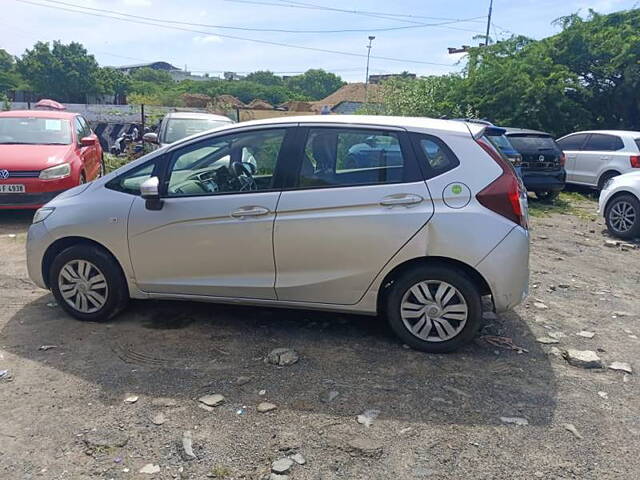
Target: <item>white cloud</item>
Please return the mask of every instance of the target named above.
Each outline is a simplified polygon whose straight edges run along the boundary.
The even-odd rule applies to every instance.
[[[218,43],[222,42],[222,38],[218,36],[214,35],[205,35],[201,36],[197,36],[193,38],[194,43],[201,45],[209,44],[214,43]]]

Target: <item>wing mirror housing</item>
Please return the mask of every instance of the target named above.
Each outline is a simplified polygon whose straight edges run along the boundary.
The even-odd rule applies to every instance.
[[[149,178],[143,182],[140,186],[141,198],[145,199],[145,207],[149,210],[158,210],[162,209],[163,201],[160,197],[159,188],[159,178],[154,176]]]
[[[143,141],[155,144],[158,144],[158,137],[157,133],[153,132],[148,132],[143,135]]]

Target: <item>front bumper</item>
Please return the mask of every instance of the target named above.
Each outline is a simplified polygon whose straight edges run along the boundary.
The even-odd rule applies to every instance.
[[[44,255],[52,240],[51,236],[43,222],[39,222],[30,226],[27,236],[26,249],[27,266],[29,277],[38,287],[47,289],[46,282],[43,276],[43,261]]]
[[[510,310],[523,301],[528,294],[529,274],[529,232],[520,226],[516,226],[509,233],[476,267],[478,271],[487,281],[491,289],[496,312],[500,313]]]
[[[62,190],[34,193],[22,193],[0,194],[0,209],[37,209],[44,205],[61,193],[67,189]]]
[[[524,184],[528,191],[560,191],[564,189],[566,180],[566,171],[563,169],[559,170],[545,171],[528,170],[524,169],[522,171],[522,176]]]

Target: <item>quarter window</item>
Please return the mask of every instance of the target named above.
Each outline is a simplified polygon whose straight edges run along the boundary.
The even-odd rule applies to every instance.
[[[310,128],[308,134],[300,171],[299,185],[303,187],[325,187],[355,185],[395,183],[406,181],[406,160],[403,154],[398,134],[389,131],[331,128]]]
[[[459,165],[459,160],[447,145],[440,139],[432,136],[414,133],[412,136],[413,143],[426,178],[432,178],[453,169]]]
[[[619,137],[613,135],[601,134],[595,134],[595,133],[591,135],[583,149],[587,151],[615,151],[624,148],[624,145],[622,141]]]
[[[215,137],[180,149],[173,154],[166,187],[167,197],[183,196],[209,195],[268,190],[273,189],[273,178],[277,161],[285,135],[285,129],[260,130],[238,133]]]

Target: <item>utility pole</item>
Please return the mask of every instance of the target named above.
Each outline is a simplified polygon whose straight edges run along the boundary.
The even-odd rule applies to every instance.
[[[487,25],[485,39],[485,45],[487,46],[489,45],[490,37],[490,31],[492,12],[493,0],[490,0],[489,13],[488,12]]]
[[[372,42],[375,38],[375,36],[370,36],[368,37],[369,43],[367,47],[368,50],[367,55],[366,71],[365,86],[365,104],[367,103],[368,99],[368,95],[369,73],[369,69],[370,55],[372,46]]]

